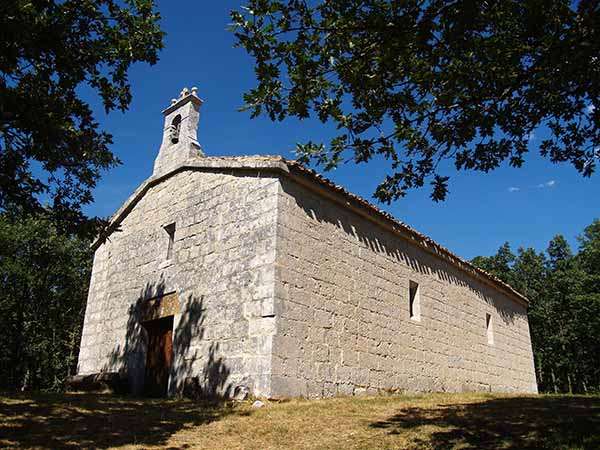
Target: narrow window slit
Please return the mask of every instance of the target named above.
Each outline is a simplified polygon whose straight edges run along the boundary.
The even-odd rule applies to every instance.
[[[418,283],[411,280],[409,283],[409,314],[411,320],[420,321],[420,292]]]
[[[171,223],[173,224],[166,225],[164,228],[168,235],[167,254],[166,259],[168,260],[172,259],[173,253],[174,242],[175,232],[175,223]]]
[[[490,314],[486,313],[486,327],[487,341],[489,345],[493,345],[494,344],[493,325],[492,321],[492,317]]]

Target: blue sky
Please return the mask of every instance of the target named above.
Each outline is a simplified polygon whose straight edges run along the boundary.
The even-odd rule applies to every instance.
[[[157,3],[162,16],[161,26],[166,33],[165,46],[156,65],[136,65],[130,71],[133,99],[130,109],[126,113],[113,112],[106,116],[96,97],[88,97],[101,124],[114,138],[112,149],[124,164],[105,174],[95,191],[95,202],[85,209],[89,215],[110,216],[122,203],[152,172],[152,165],[160,145],[162,130],[162,111],[184,86],[196,86],[205,102],[202,107],[198,138],[208,156],[271,154],[293,158],[295,143],[308,141],[327,142],[334,134],[334,129],[315,120],[272,122],[265,118],[251,119],[248,113],[238,112],[244,92],[255,85],[252,62],[243,49],[233,47],[234,37],[227,29],[230,10],[240,6],[240,1],[223,0],[216,2],[181,1],[173,2],[162,0]],[[450,171],[450,193],[446,202],[436,203],[430,200],[428,188],[410,192],[406,197],[389,206],[379,206],[456,253],[466,258],[494,253],[503,242],[509,241],[514,249],[520,246],[532,246],[539,250],[545,249],[549,240],[556,234],[562,234],[576,247],[575,237],[596,217],[600,217],[600,175],[584,180],[571,165],[556,165],[539,157],[535,148],[542,134],[531,140],[532,150],[523,168],[515,169],[504,166],[489,174]],[[339,184],[373,202],[372,194],[385,169],[380,163],[364,165],[348,165],[324,174]]]

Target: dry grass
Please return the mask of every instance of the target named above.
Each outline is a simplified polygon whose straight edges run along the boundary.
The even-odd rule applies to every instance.
[[[320,449],[417,448],[494,448],[553,448],[600,449],[600,397],[550,396],[505,396],[478,394],[434,394],[419,396],[390,396],[317,400],[310,401],[300,400],[278,403],[270,402],[262,409],[251,409],[251,402],[211,404],[179,400],[145,400],[115,397],[107,395],[66,395],[0,396],[0,447],[72,448],[91,447],[237,449],[316,448]]]

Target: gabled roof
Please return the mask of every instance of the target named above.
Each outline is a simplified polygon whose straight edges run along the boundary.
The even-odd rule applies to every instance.
[[[499,289],[521,303],[528,305],[527,298],[503,281],[491,274],[477,267],[453,253],[427,236],[422,234],[385,211],[380,209],[361,197],[350,192],[314,171],[293,160],[288,160],[279,156],[243,156],[239,157],[200,157],[192,159],[163,175],[156,177],[151,177],[142,183],[111,218],[108,227],[91,245],[94,250],[101,245],[146,193],[152,187],[180,172],[189,170],[208,171],[254,171],[275,172],[294,178],[298,181],[318,186],[340,197],[345,206],[350,206],[362,212],[366,216],[372,219],[378,219],[390,226],[393,231],[417,245],[428,252],[448,261],[457,267],[487,284]]]

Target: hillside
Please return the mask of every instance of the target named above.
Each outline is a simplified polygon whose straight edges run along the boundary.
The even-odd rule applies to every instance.
[[[142,400],[100,395],[61,395],[15,396],[0,397],[0,447],[72,448],[89,447],[147,448],[152,447],[230,449],[304,448],[308,449],[429,448],[562,448],[585,449],[600,448],[600,397],[566,396],[506,396],[479,394],[432,394],[420,396],[391,396],[340,398],[321,400],[294,400],[286,402],[267,402],[261,409],[252,409],[252,402],[210,404],[179,400]]]

